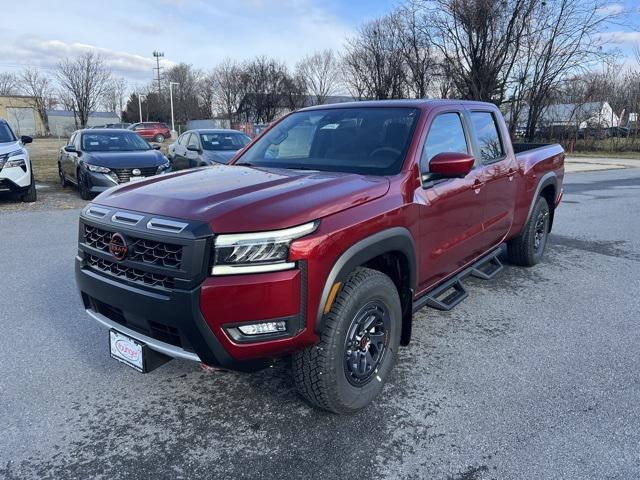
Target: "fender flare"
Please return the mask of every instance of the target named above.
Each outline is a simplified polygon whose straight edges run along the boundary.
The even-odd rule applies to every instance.
[[[523,225],[526,225],[529,221],[531,216],[537,199],[544,188],[550,185],[553,185],[555,190],[554,201],[557,199],[558,185],[558,180],[557,176],[555,172],[551,171],[543,175],[538,182],[534,194],[532,198],[525,221]]]
[[[319,334],[322,329],[324,315],[323,311],[332,287],[336,281],[344,281],[350,272],[360,265],[380,255],[394,251],[398,251],[405,255],[408,260],[410,288],[414,292],[416,283],[417,268],[415,244],[411,233],[404,227],[393,227],[364,238],[351,246],[336,260],[325,282],[318,307],[314,331]]]

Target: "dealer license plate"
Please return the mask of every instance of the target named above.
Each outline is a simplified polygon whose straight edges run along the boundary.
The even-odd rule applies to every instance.
[[[144,345],[136,340],[115,330],[110,330],[110,353],[111,357],[131,367],[140,372],[144,372],[144,362],[143,355]]]

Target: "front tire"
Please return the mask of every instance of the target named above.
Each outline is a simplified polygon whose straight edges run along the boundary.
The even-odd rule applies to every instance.
[[[165,139],[164,135],[160,134],[158,134],[154,137],[154,141],[157,143],[163,143]]]
[[[30,184],[25,190],[20,199],[24,202],[31,203],[37,201],[37,193],[36,186],[33,174],[31,171],[30,180]]]
[[[93,196],[90,190],[89,181],[88,179],[82,171],[79,171],[77,176],[78,180],[78,186],[80,197],[84,200],[92,200]]]
[[[64,188],[68,186],[69,184],[62,170],[61,164],[59,162],[58,164],[58,169],[59,177],[61,188]]]
[[[539,196],[534,206],[531,216],[520,235],[507,243],[507,251],[510,262],[517,265],[529,267],[539,263],[542,258],[546,245],[549,231],[550,217],[550,213],[549,206],[545,198]]]
[[[350,414],[368,406],[381,391],[395,363],[400,340],[402,314],[399,296],[394,283],[389,277],[378,271],[366,268],[358,268],[352,272],[336,297],[330,312],[326,317],[319,344],[293,354],[293,373],[298,392],[315,406],[339,414]]]

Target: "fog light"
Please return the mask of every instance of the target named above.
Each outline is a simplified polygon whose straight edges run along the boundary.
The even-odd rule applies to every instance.
[[[269,322],[253,324],[245,325],[237,327],[243,335],[256,335],[274,333],[286,331],[286,325],[284,321],[279,321],[275,322]]]

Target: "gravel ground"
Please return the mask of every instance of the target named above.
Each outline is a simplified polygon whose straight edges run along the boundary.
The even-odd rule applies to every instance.
[[[544,263],[530,269],[507,267],[495,281],[469,280],[470,297],[450,313],[423,310],[417,314],[412,345],[402,350],[393,380],[373,407],[349,418],[313,411],[295,394],[286,360],[259,374],[208,372],[189,362],[175,360],[148,375],[141,375],[108,358],[106,332],[84,315],[72,277],[78,209],[29,208],[19,212],[0,210],[0,229],[3,241],[0,354],[0,479],[167,478],[318,478],[559,479],[628,479],[640,477],[640,349],[640,269],[640,169],[630,169],[569,175]]]

